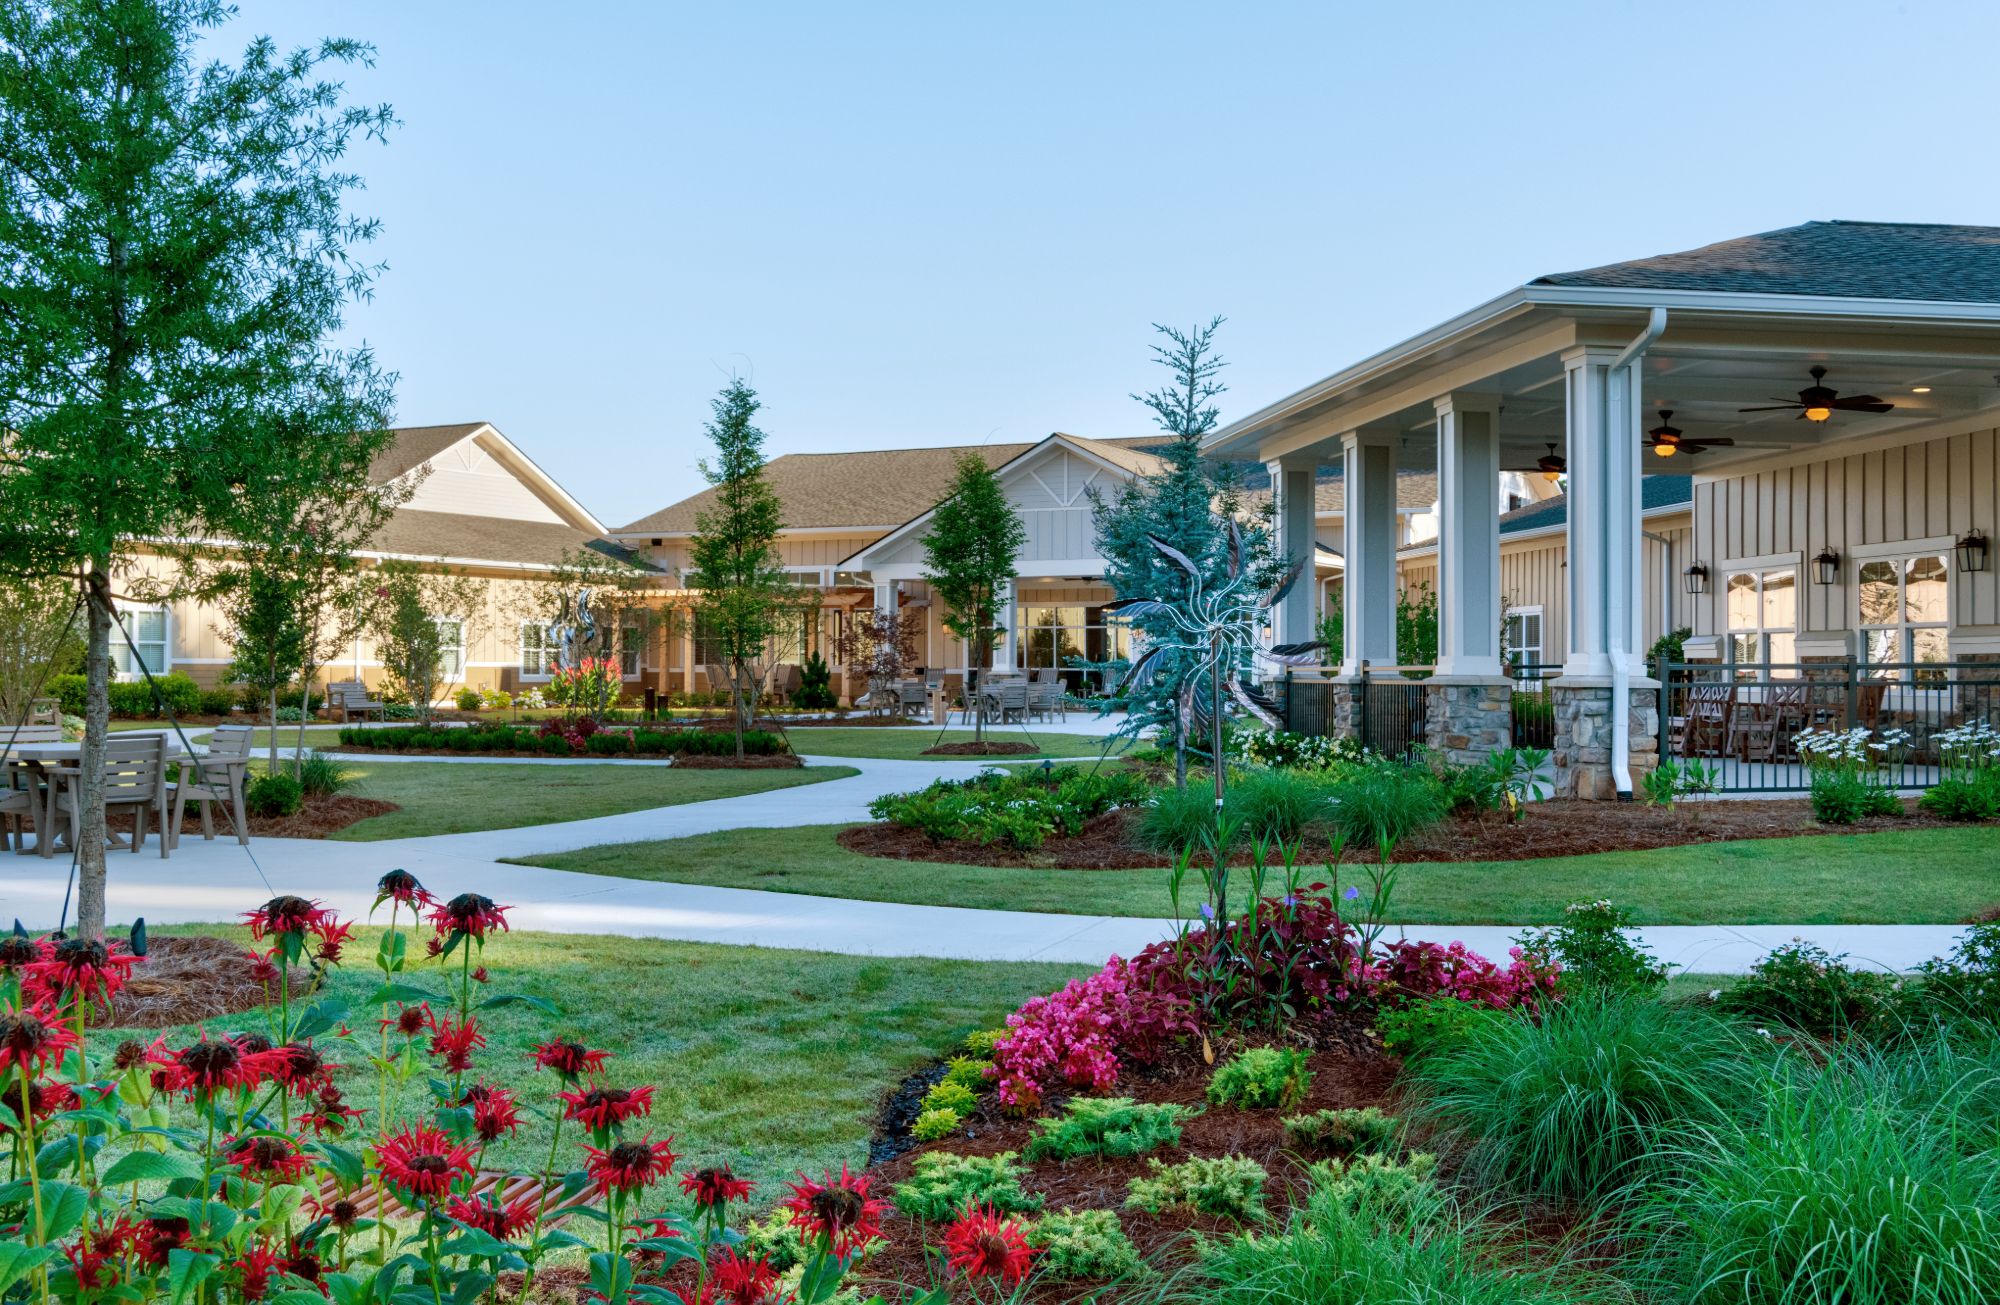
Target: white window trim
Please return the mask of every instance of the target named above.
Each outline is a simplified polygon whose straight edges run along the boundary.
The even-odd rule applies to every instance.
[[[619,642],[618,656],[621,668],[620,677],[621,682],[636,682],[644,678],[646,667],[644,660],[646,648],[646,631],[643,625],[622,625],[618,626]],[[629,645],[634,653],[634,672],[628,674],[623,671],[623,658]],[[638,636],[637,644],[628,644],[626,636],[635,632]]]
[[[155,612],[163,614],[163,633],[161,643],[161,666],[154,674],[163,676],[170,673],[175,665],[174,650],[175,622],[172,608],[164,604],[121,604],[116,611],[119,617]],[[119,621],[120,630],[114,630],[112,650],[114,665],[119,651],[131,652],[125,641],[130,631]],[[123,682],[141,681],[144,677],[140,671],[114,671],[113,679]],[[141,643],[135,638],[131,640],[134,648]]]
[[[446,683],[462,683],[468,668],[466,637],[466,621],[461,617],[446,615],[432,615],[433,624],[441,625],[446,622],[452,622],[458,626],[458,641],[455,648],[457,667],[456,671],[447,674],[440,665],[440,672]]]
[[[1860,665],[1868,666],[1868,636],[1871,631],[1896,630],[1899,642],[1895,657],[1880,665],[1914,665],[1913,630],[1943,630],[1946,638],[1946,659],[1951,660],[1950,645],[1957,605],[1953,599],[1956,537],[1943,536],[1891,545],[1871,545],[1867,556],[1855,552],[1856,563],[1889,562],[1903,564],[1920,557],[1938,558],[1942,562],[1945,577],[1943,583],[1945,614],[1942,621],[1913,621],[1905,619],[1884,623],[1864,623],[1861,613],[1862,584],[1857,564],[1850,609],[1856,640],[1856,652]],[[1897,565],[1897,613],[1907,617],[1907,566]]]
[[[1722,607],[1719,633],[1723,666],[1756,665],[1783,666],[1795,664],[1798,658],[1796,640],[1803,632],[1807,576],[1802,552],[1795,551],[1728,560],[1720,564],[1718,571],[1718,594]],[[1762,624],[1763,576],[1765,571],[1786,569],[1793,572],[1794,618],[1789,628]],[[1730,626],[1728,607],[1728,577],[1737,573],[1756,573],[1758,584],[1759,623],[1753,628],[1741,631]],[[1758,638],[1763,656],[1750,663],[1739,663],[1735,657],[1735,638],[1748,634]],[[1790,633],[1795,640],[1791,663],[1772,657],[1768,639],[1774,633]]]
[[[526,633],[530,627],[542,629],[544,642],[543,655],[545,660],[553,655],[553,651],[546,646],[549,621],[524,621],[519,622],[519,636],[517,640],[518,658],[514,664],[520,683],[531,684],[549,683],[553,677],[550,672],[530,673],[526,668],[528,663]]]
[[[1946,559],[1948,573],[1955,563],[1954,553],[1956,536],[1944,535],[1902,541],[1855,545],[1849,551],[1850,560],[1861,561],[1897,560],[1918,556],[1941,555]]]
[[[1510,622],[1516,618],[1537,617],[1539,622],[1538,632],[1540,636],[1534,648],[1534,657],[1530,659],[1519,659],[1512,664],[1546,667],[1543,656],[1546,649],[1547,619],[1544,604],[1530,604],[1528,605],[1510,606],[1505,609],[1505,618]],[[1507,650],[1511,659],[1523,650],[1510,644]],[[1539,680],[1533,682],[1539,684]]]

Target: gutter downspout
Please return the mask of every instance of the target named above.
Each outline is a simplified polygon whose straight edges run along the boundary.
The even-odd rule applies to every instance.
[[[1630,675],[1624,655],[1637,651],[1617,646],[1629,624],[1628,610],[1632,597],[1619,583],[1609,583],[1606,596],[1607,628],[1611,638],[1613,659],[1611,772],[1619,801],[1630,802],[1633,797],[1633,781],[1630,764],[1630,718],[1629,699]],[[1613,361],[1607,371],[1607,381],[1618,388],[1618,415],[1620,430],[1612,433],[1614,438],[1625,439],[1630,432],[1622,429],[1637,412],[1637,377],[1618,380],[1665,331],[1667,323],[1667,309],[1657,306],[1651,308],[1647,327]]]

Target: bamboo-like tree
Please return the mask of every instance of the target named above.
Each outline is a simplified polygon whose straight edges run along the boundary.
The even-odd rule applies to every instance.
[[[988,666],[1007,588],[1016,573],[1018,555],[1026,539],[1026,528],[1008,499],[992,467],[977,452],[960,455],[949,496],[935,508],[929,530],[923,538],[926,578],[944,608],[943,625],[967,645],[974,674]],[[975,706],[975,742],[983,741],[984,697],[971,683],[967,687]]]
[[[796,589],[782,569],[776,543],[782,520],[780,500],[764,476],[764,433],[752,421],[761,406],[752,387],[734,377],[712,403],[713,416],[705,431],[716,447],[714,460],[699,463],[702,474],[716,492],[710,505],[697,513],[696,529],[690,541],[688,585],[697,592],[695,612],[704,632],[721,654],[730,684],[738,760],[743,758],[743,733],[751,721],[761,685],[759,662],[780,630],[783,616],[797,604]]]
[[[385,439],[392,384],[368,351],[330,348],[347,304],[366,294],[379,269],[358,257],[377,225],[348,213],[348,193],[360,183],[342,160],[358,139],[381,136],[394,122],[389,108],[351,106],[329,70],[372,57],[368,46],[340,39],[288,54],[260,38],[235,62],[197,63],[197,48],[232,12],[219,0],[20,0],[0,6],[0,337],[0,566],[18,576],[69,577],[86,591],[86,694],[77,926],[86,937],[101,934],[104,914],[103,754],[108,727],[114,560],[135,541],[234,536],[247,504],[296,484],[360,480]]]

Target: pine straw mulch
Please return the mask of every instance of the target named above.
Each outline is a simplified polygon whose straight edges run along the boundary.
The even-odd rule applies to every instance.
[[[732,755],[678,754],[673,758],[672,769],[794,769],[803,767],[804,763],[798,755],[789,754],[749,755],[739,760]]]
[[[242,943],[207,935],[151,937],[146,958],[131,970],[127,983],[113,999],[108,1017],[93,1016],[102,1025],[119,1028],[165,1028],[263,1008],[277,992],[251,975],[254,959]],[[292,974],[292,988],[295,998],[311,990],[311,972],[302,969]]]
[[[1524,860],[1755,839],[1882,832],[1949,825],[1905,801],[1904,816],[1868,819],[1844,827],[1815,823],[1806,799],[1701,801],[1664,809],[1637,803],[1555,800],[1529,805],[1522,820],[1510,823],[1498,812],[1458,815],[1401,843],[1393,858],[1397,863]],[[1083,869],[1155,868],[1170,866],[1173,859],[1142,845],[1137,834],[1141,812],[1127,809],[1096,817],[1075,838],[1055,838],[1030,851],[958,841],[931,842],[922,832],[886,823],[853,826],[836,836],[843,847],[860,854],[892,859],[1018,868]],[[1308,835],[1301,855],[1306,862],[1329,859],[1332,851],[1322,836]],[[1249,864],[1248,849],[1238,853],[1234,864]]]
[[[1009,756],[1038,754],[1040,750],[1036,744],[1011,741],[984,741],[947,743],[923,749],[920,755],[941,756]]]

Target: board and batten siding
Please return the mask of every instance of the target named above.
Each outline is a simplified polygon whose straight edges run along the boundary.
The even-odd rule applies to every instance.
[[[1957,536],[1977,526],[1992,537],[2000,523],[2000,431],[1991,429],[1913,441],[1905,445],[1845,455],[1804,456],[1784,466],[1695,484],[1694,517],[1699,549],[1712,574],[1709,594],[1695,599],[1697,634],[1724,633],[1725,576],[1734,561],[1794,556],[1800,566],[1801,632],[1846,631],[1858,624],[1855,550]],[[2000,626],[2000,558],[1990,559],[1985,572],[1960,573],[1950,558],[1949,619],[1952,628]],[[1826,546],[1842,557],[1838,583],[1825,586],[1810,582],[1809,561]]]

